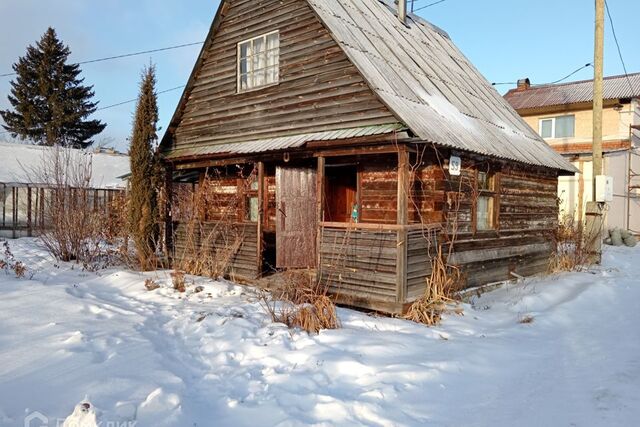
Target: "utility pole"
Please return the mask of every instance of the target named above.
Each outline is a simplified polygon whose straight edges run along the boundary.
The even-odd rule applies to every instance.
[[[603,67],[604,45],[604,26],[605,0],[595,0],[595,31],[594,54],[594,73],[593,114],[592,169],[592,201],[587,203],[586,216],[586,243],[592,263],[601,263],[602,245],[602,240],[604,204],[596,201],[596,177],[603,174],[602,157],[602,146],[603,132],[602,128],[603,114]]]
[[[604,24],[605,0],[595,0],[596,8],[594,55],[594,82],[593,105],[593,201],[596,201],[595,196],[595,177],[603,174],[602,159],[602,146],[603,132],[602,128],[603,112],[603,66],[604,44]]]

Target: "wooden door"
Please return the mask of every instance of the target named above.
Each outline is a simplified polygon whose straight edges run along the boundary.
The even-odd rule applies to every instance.
[[[316,170],[312,168],[292,167],[276,167],[276,267],[281,268],[302,268],[315,267],[316,261],[316,235],[317,229],[316,206]]]

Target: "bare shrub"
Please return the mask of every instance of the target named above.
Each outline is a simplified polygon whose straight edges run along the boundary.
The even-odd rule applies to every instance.
[[[559,222],[552,236],[555,249],[550,258],[549,269],[552,272],[563,272],[580,270],[589,264],[589,260],[583,224],[570,215],[565,215]]]
[[[428,252],[431,262],[431,274],[426,280],[426,290],[417,300],[412,303],[404,317],[405,319],[431,326],[439,324],[444,313],[450,311],[462,315],[462,308],[451,306],[458,302],[455,294],[463,288],[464,278],[458,266],[449,263],[459,233],[461,208],[465,201],[469,201],[474,204],[478,197],[477,186],[475,180],[463,173],[458,177],[448,177],[449,188],[446,192],[446,212],[443,221],[443,230],[438,234],[444,242],[438,244],[435,253]],[[418,206],[413,202],[423,230],[424,237],[429,240],[440,240],[430,234],[436,232],[429,221],[424,219]],[[411,167],[412,175],[416,173],[422,162],[421,158],[424,154],[424,149],[419,153],[416,163]],[[438,150],[434,148],[440,167],[441,174],[446,177],[446,173]]]
[[[28,270],[26,266],[23,262],[16,259],[10,248],[8,240],[3,243],[3,250],[2,257],[0,260],[0,270],[4,270],[6,274],[7,273],[13,272],[17,278],[24,278]]]
[[[310,333],[316,333],[324,329],[339,329],[340,325],[335,304],[328,295],[328,288],[320,284],[307,273],[291,271],[285,273],[284,285],[273,293],[271,298],[265,292],[261,296],[260,301],[273,322],[286,324],[289,328],[298,328]]]
[[[93,206],[91,202],[92,192],[91,186],[92,168],[92,158],[91,153],[70,148],[54,147],[44,153],[40,164],[29,172],[33,182],[46,186],[49,196],[43,205],[44,226],[40,231],[41,239],[48,250],[53,256],[62,261],[77,261],[88,267],[99,259],[103,249],[102,243],[103,239],[102,229],[105,222],[104,211]]]
[[[450,305],[455,302],[454,294],[460,290],[462,279],[460,271],[457,267],[448,265],[443,255],[442,246],[440,246],[436,255],[431,260],[432,271],[430,276],[427,280],[427,285],[425,293],[412,304],[406,314],[405,318],[412,321],[430,326],[438,325],[442,318],[442,314],[450,309]],[[456,313],[461,314],[460,309],[454,309]]]
[[[244,221],[243,201],[241,195],[245,191],[238,191],[238,186],[249,188],[256,178],[256,170],[246,174],[244,170],[238,169],[236,177],[225,175],[217,170],[207,174],[195,188],[178,187],[173,195],[175,216],[181,220],[183,246],[173,259],[175,267],[190,274],[218,278],[229,274],[232,263],[244,240],[244,232],[242,227],[238,227],[237,223]]]

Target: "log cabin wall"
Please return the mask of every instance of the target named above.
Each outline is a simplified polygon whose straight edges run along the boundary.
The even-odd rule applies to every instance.
[[[363,80],[360,74],[318,19],[304,0],[229,0],[211,44],[205,52],[202,66],[196,71],[194,85],[183,108],[182,119],[173,134],[172,147],[164,147],[178,154],[182,149],[223,143],[253,141],[270,137],[393,123],[399,122],[378,99]],[[280,69],[279,84],[239,93],[237,89],[237,43],[277,30],[280,34]]]
[[[542,168],[487,160],[479,157],[463,158],[463,162],[472,165],[463,169],[460,177],[449,176],[446,168],[441,166],[434,156],[422,159],[419,165],[414,164],[410,205],[410,222],[428,225],[441,223],[446,233],[440,237],[444,243],[454,241],[450,263],[461,267],[467,288],[513,278],[512,273],[524,276],[546,272],[553,248],[552,234],[558,218],[557,195],[557,172]],[[490,171],[494,178],[494,227],[490,230],[477,230],[476,213],[478,200],[477,175],[479,171]]]
[[[328,285],[330,292],[337,296],[339,302],[356,306],[393,312],[401,312],[397,299],[398,292],[397,261],[397,230],[354,226],[350,227],[335,224],[323,226],[320,231],[320,258],[319,275],[320,283]]]
[[[223,224],[212,222],[204,222],[196,224],[184,222],[173,222],[173,260],[181,263],[188,262],[198,262],[196,258],[204,253],[214,257],[229,257],[226,273],[233,278],[246,279],[250,280],[258,277],[260,272],[257,260],[258,236],[256,223]],[[236,248],[235,242],[239,242]]]
[[[172,184],[172,234],[173,250],[172,257],[174,264],[186,265],[198,261],[198,257],[208,256],[220,259],[228,259],[226,274],[232,277],[247,279],[256,279],[261,271],[258,255],[258,223],[251,221],[251,198],[258,197],[255,188],[256,175],[252,165],[244,167],[214,168],[201,172],[199,182]]]

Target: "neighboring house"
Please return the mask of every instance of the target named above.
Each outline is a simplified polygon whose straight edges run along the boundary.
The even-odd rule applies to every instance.
[[[313,269],[341,303],[399,313],[424,292],[437,242],[455,244],[449,262],[463,269],[467,287],[509,279],[514,274],[530,275],[546,270],[553,245],[550,237],[557,220],[557,176],[574,174],[575,168],[549,147],[489,84],[442,30],[414,15],[398,16],[395,3],[375,0],[223,0],[171,123],[160,145],[175,186],[199,186],[206,175],[219,185],[217,199],[234,194],[242,200],[225,226],[242,230],[242,242],[233,255],[229,274],[253,279],[272,270]],[[174,198],[172,214],[174,260],[189,254],[185,221]],[[209,229],[221,227],[216,221],[224,209],[209,205],[211,211],[201,215],[204,222],[211,221]],[[462,158],[460,175],[456,174],[457,157]]]
[[[583,219],[586,203],[592,199],[592,184],[593,80],[551,85],[531,86],[528,78],[518,82],[518,87],[508,92],[504,97],[532,127],[546,140],[548,144],[576,166],[582,172],[574,177],[561,177],[559,188],[559,197],[562,201],[562,211]],[[614,201],[610,203],[606,218],[608,227],[621,227],[640,233],[640,143],[638,127],[640,123],[640,73],[604,78],[603,147],[603,160],[604,174],[614,178]]]
[[[46,226],[45,203],[51,196],[54,188],[53,179],[44,177],[43,166],[55,158],[53,148],[16,143],[0,142],[0,237],[16,238],[33,235]],[[83,156],[82,164],[91,166],[91,179],[89,183],[85,183],[81,188],[89,190],[87,201],[94,208],[106,207],[116,194],[126,191],[126,182],[118,178],[129,173],[129,156],[105,150],[95,152],[69,149],[75,154],[67,158],[71,161],[78,156]]]

